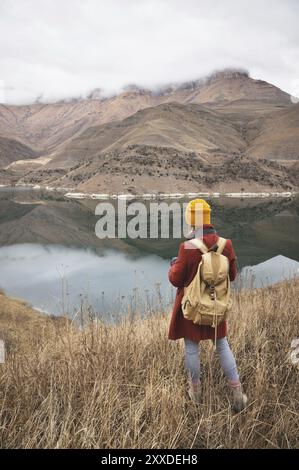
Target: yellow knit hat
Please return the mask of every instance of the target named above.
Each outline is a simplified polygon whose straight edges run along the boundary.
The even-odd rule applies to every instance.
[[[201,199],[196,199],[189,202],[186,208],[185,215],[186,224],[196,227],[200,226],[203,224],[210,224],[210,217],[211,209],[209,204],[205,200]]]

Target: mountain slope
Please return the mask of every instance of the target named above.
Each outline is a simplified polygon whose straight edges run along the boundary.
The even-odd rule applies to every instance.
[[[171,193],[180,192],[185,193],[202,191],[231,192],[249,191],[253,192],[266,191],[287,191],[296,189],[297,182],[293,180],[290,170],[274,162],[263,160],[251,159],[236,155],[232,157],[228,156],[212,163],[204,160],[196,152],[183,152],[173,148],[142,145],[130,145],[126,149],[100,153],[92,159],[78,164],[71,168],[57,170],[57,169],[44,168],[38,171],[28,173],[19,182],[30,184],[42,184],[53,187],[68,188],[79,192],[119,194],[126,193],[138,194],[151,193]]]
[[[174,95],[175,99],[183,103],[210,103],[220,103],[224,104],[230,102],[242,100],[279,106],[288,106],[291,102],[289,94],[281,90],[275,86],[264,81],[250,78],[248,72],[237,71],[228,69],[213,74],[209,77],[193,82],[186,83],[174,88],[169,94],[170,98]]]
[[[155,91],[147,90],[132,86],[119,95],[104,99],[97,90],[87,98],[49,104],[36,103],[28,106],[0,106],[0,131],[6,139],[2,153],[2,166],[0,183],[15,182],[78,188],[84,191],[120,192],[124,189],[137,192],[154,190],[171,192],[214,188],[229,190],[233,184],[234,190],[291,189],[299,186],[290,166],[299,160],[299,105],[294,105],[289,95],[276,87],[263,81],[251,79],[246,72],[231,70],[214,73],[208,78],[182,84],[173,84]]]
[[[0,168],[4,168],[9,165],[13,162],[22,159],[31,159],[37,156],[35,152],[30,148],[17,140],[4,137],[0,137]]]
[[[73,100],[70,102],[64,102],[44,104],[34,104],[26,106],[5,106],[0,104],[0,133],[11,137],[20,139],[26,144],[31,146],[39,152],[45,155],[49,154],[61,144],[76,136],[90,126],[124,118],[140,109],[142,109],[151,104],[148,100],[148,96],[141,93],[123,93],[108,100]]]
[[[20,140],[44,155],[50,154],[62,144],[75,137],[89,127],[123,119],[135,113],[139,110],[169,102],[177,102],[182,104],[203,103],[220,108],[234,103],[234,108],[238,107],[238,101],[244,100],[260,113],[266,113],[278,107],[290,106],[291,102],[289,95],[276,87],[260,80],[254,80],[245,73],[232,70],[227,70],[213,74],[208,78],[186,83],[167,86],[156,92],[135,87],[131,87],[118,95],[105,99],[99,97],[96,93],[88,99],[76,99],[65,102],[51,103],[47,104],[37,103],[26,106],[8,106],[0,105],[0,134]],[[241,104],[242,113],[247,112]]]
[[[229,154],[238,154],[244,149],[245,145],[238,127],[223,116],[202,106],[193,104],[189,105],[183,105],[176,103],[169,103],[139,111],[135,114],[121,121],[113,122],[105,125],[92,127],[83,132],[79,137],[74,139],[60,150],[45,167],[52,168],[63,168],[70,167],[87,160],[91,160],[101,153],[116,151],[124,151],[128,146],[137,145],[164,147],[175,149],[184,152],[196,152],[201,160],[212,159]]]
[[[298,161],[299,157],[299,104],[297,104],[279,111],[273,112],[264,118],[263,121],[257,120],[252,121],[248,131],[251,136],[250,145],[246,153],[249,156],[253,156],[256,158],[265,158],[284,161],[293,160]]]

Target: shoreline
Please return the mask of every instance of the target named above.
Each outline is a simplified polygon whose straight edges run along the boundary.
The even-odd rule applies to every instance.
[[[0,189],[33,190],[43,190],[51,192],[55,192],[64,193],[65,197],[73,199],[87,199],[98,200],[121,199],[129,200],[138,199],[150,200],[163,199],[177,199],[202,197],[213,198],[225,197],[230,198],[267,198],[271,197],[276,198],[288,198],[296,196],[299,192],[295,191],[267,191],[249,192],[245,191],[237,192],[218,192],[214,191],[208,192],[204,191],[180,193],[143,193],[139,194],[123,193],[116,194],[106,193],[98,193],[80,192],[76,191],[72,188],[64,187],[56,187],[27,184],[17,185],[13,186],[0,184]]]
[[[131,200],[142,199],[146,200],[169,199],[184,199],[188,198],[190,199],[198,197],[215,198],[223,197],[232,198],[260,198],[277,197],[289,198],[295,196],[297,192],[225,192],[212,192],[180,193],[158,193],[128,194],[116,194],[94,193],[87,193],[69,192],[65,194],[65,197],[75,199],[88,199],[99,200],[120,199]]]

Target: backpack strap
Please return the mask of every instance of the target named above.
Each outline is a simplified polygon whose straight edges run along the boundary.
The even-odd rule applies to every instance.
[[[209,251],[207,247],[202,240],[198,239],[199,238],[196,238],[189,240],[189,243],[191,243],[197,248],[204,254],[208,252]]]
[[[217,249],[217,253],[222,254],[223,251],[225,247],[227,240],[225,238],[219,237],[216,243],[218,247]]]

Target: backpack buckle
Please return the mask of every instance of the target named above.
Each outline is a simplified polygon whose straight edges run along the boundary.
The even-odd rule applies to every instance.
[[[215,288],[214,283],[211,283],[209,287],[210,289],[210,296],[212,300],[215,300]]]

